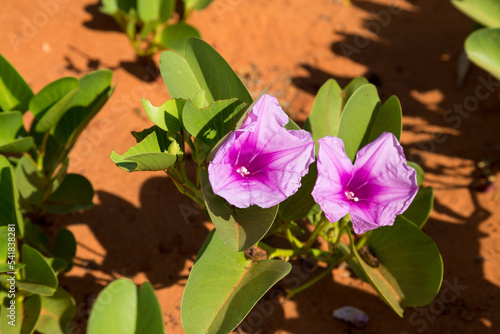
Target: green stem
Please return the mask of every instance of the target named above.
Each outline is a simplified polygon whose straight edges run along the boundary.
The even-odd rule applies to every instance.
[[[317,239],[317,238],[324,230],[330,223],[328,219],[325,218],[327,217],[323,217],[315,228],[310,236],[306,242],[306,243],[304,247],[304,251],[306,251],[310,249],[313,244]]]
[[[257,245],[259,247],[266,251],[268,254],[269,259],[280,257],[288,259],[296,255],[296,251],[295,251],[291,249],[285,249],[275,248],[269,245],[262,241],[259,241]]]
[[[363,235],[360,239],[356,245],[356,249],[359,250],[363,247],[371,234],[372,230],[363,234]]]
[[[339,226],[337,238],[334,244],[334,248],[337,249],[341,239],[343,232],[349,221],[349,220],[344,217],[339,222]]]

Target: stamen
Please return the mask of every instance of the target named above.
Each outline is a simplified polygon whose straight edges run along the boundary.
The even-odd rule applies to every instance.
[[[355,196],[354,192],[350,191],[352,192],[346,191],[345,194],[348,200],[356,202],[360,201],[359,200],[359,198]]]
[[[239,167],[236,171],[238,173],[243,177],[245,177],[251,173],[245,168],[247,167],[241,166],[243,167]]]

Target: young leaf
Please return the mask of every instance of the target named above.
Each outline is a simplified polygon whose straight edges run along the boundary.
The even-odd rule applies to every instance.
[[[255,205],[245,209],[236,208],[227,203],[223,198],[214,194],[208,178],[208,173],[203,169],[200,174],[202,188],[205,201],[209,215],[215,226],[219,235],[229,248],[234,251],[242,251],[247,249],[254,245],[264,237],[272,225],[278,210],[278,206],[265,209],[259,207]]]
[[[176,99],[168,100],[158,107],[154,107],[148,99],[142,98],[142,104],[144,109],[147,115],[153,123],[163,130],[176,133],[181,130],[180,120],[180,116],[186,102],[185,100],[180,99]]]
[[[187,131],[196,138],[212,148],[227,134],[234,129],[238,120],[241,116],[247,104],[237,99],[227,100],[217,101],[202,109],[197,108],[189,101],[186,103],[182,113],[182,122]]]
[[[186,48],[187,43],[189,39],[194,37],[201,38],[201,36],[198,30],[192,26],[182,21],[166,26],[163,30],[161,34],[161,44],[167,48],[176,51],[180,54],[184,56]]]
[[[159,19],[160,10],[161,6],[161,0],[137,0],[137,15],[139,19],[143,22],[149,22],[154,21]]]
[[[336,81],[330,78],[319,90],[316,96],[310,115],[309,115],[305,124],[305,130],[311,132],[315,141],[326,136],[337,136],[343,104],[342,91],[340,87]]]
[[[402,129],[402,115],[401,104],[396,96],[392,96],[380,107],[379,112],[375,114],[375,119],[372,126],[370,130],[370,135],[368,140],[368,144],[369,143],[377,139],[381,134],[385,132],[389,132],[393,133],[396,138],[400,140]]]
[[[110,157],[113,162],[119,167],[129,172],[136,171],[157,171],[166,169],[174,165],[177,159],[176,155],[166,152],[166,149],[161,147],[157,136],[157,132],[152,132],[143,140],[123,154],[120,155],[113,151]]]
[[[0,54],[0,111],[18,110],[23,113],[28,109],[28,105],[33,95],[31,88],[11,64]]]
[[[398,314],[402,317],[405,307],[428,305],[434,299],[440,288],[443,276],[443,265],[440,253],[434,242],[415,225],[401,216],[398,216],[393,226],[387,227],[381,227],[373,231],[367,243],[379,263],[379,267],[373,267],[367,264],[355,250],[355,256],[368,280],[378,293],[381,299]]]
[[[208,334],[223,333],[230,333],[244,318],[261,297],[277,282],[290,272],[291,266],[288,262],[277,260],[267,260],[255,261],[247,260],[242,252],[235,252],[227,248],[223,241],[213,229],[203,245],[194,264],[185,287],[181,307],[181,319],[183,327],[187,334],[193,334],[204,333]]]
[[[345,151],[348,157],[354,162],[357,151],[362,147],[368,143],[371,128],[378,112],[380,107],[380,100],[378,96],[377,90],[374,85],[362,85],[351,97],[346,104],[341,117],[338,135],[344,141],[345,147]]]

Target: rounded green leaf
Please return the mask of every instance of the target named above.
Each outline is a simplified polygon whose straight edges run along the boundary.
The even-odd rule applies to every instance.
[[[429,217],[433,207],[434,197],[434,191],[432,187],[423,187],[418,190],[418,192],[410,206],[408,208],[402,215],[407,219],[422,229]]]
[[[355,250],[355,256],[368,280],[378,293],[382,300],[393,309],[402,318],[405,307],[427,305],[434,299],[440,288],[443,277],[443,265],[440,253],[435,243],[414,224],[399,215],[393,226],[381,227],[373,231],[367,242],[373,254],[380,263],[378,267],[373,267],[367,264]]]
[[[127,279],[119,279],[109,284],[99,295],[92,308],[88,323],[87,334],[135,334],[137,317],[137,310],[138,304],[137,289],[134,283]]]
[[[54,294],[58,285],[57,277],[48,263],[40,253],[26,244],[23,244],[21,254],[22,262],[26,265],[22,270],[23,280],[16,281],[16,286],[24,290],[37,294],[46,296],[50,296]]]
[[[500,28],[498,29],[481,29],[471,33],[465,42],[465,50],[470,60],[478,66],[489,72],[498,79],[500,79]]]
[[[52,254],[65,260],[71,263],[76,254],[76,249],[77,247],[76,240],[72,232],[67,229],[63,228],[58,233],[56,237],[52,251]]]
[[[290,272],[291,266],[288,262],[277,260],[269,260],[255,261],[247,260],[243,252],[235,252],[227,248],[221,238],[212,230],[202,247],[193,266],[184,291],[181,307],[181,318],[183,327],[187,334],[201,334],[230,333],[244,318],[263,295],[277,282]]]
[[[307,119],[305,126],[305,130],[311,132],[314,140],[314,142],[326,136],[337,136],[343,105],[343,94],[342,90],[336,81],[330,78],[319,90],[317,94],[310,114]]]
[[[87,334],[165,334],[163,316],[153,289],[149,283],[145,283],[138,292],[134,283],[127,279],[120,279],[112,282],[100,293],[92,309],[88,324]]]
[[[137,0],[137,15],[139,19],[144,22],[148,22],[153,21],[159,19],[161,3],[161,0]]]
[[[181,21],[180,22],[166,26],[163,30],[161,34],[161,44],[167,48],[177,51],[179,54],[184,55],[187,43],[190,38],[194,37],[201,38],[201,36],[198,30],[192,26]]]
[[[0,111],[18,110],[23,113],[27,110],[30,101],[33,96],[33,92],[27,83],[11,64],[0,54]]]
[[[77,174],[67,174],[60,185],[58,187],[41,206],[42,209],[48,212],[56,214],[65,214],[84,209],[92,208],[93,204],[92,201],[94,194],[93,188],[90,182],[83,175]]]
[[[32,334],[40,317],[41,309],[41,296],[35,294],[27,298],[23,302],[23,312],[22,327],[21,334]]]
[[[74,77],[64,77],[53,82],[49,84],[43,88],[34,96],[30,102],[29,107],[30,112],[34,115],[36,120],[38,121],[43,118],[43,117],[52,106],[62,99],[67,95],[73,91],[78,89],[78,80]]]
[[[0,152],[13,153],[21,153],[27,151],[33,147],[33,137],[28,137],[20,138],[19,135],[21,131],[24,131],[22,115],[20,111],[8,111],[6,112],[0,112]]]
[[[385,132],[389,132],[393,133],[396,138],[400,140],[402,129],[402,111],[400,102],[396,96],[391,96],[380,108],[375,117],[373,124],[370,129],[370,136],[368,140],[368,143],[373,141],[377,139],[381,134]]]
[[[205,201],[209,215],[216,228],[219,235],[229,248],[234,251],[243,251],[253,246],[264,237],[272,225],[278,211],[278,205],[270,208],[264,209],[254,205],[244,209],[237,208],[231,205],[223,198],[214,194],[208,178],[208,173],[203,169],[200,174],[202,188]]]
[[[500,28],[500,11],[499,4],[497,0],[452,0],[452,4],[453,4],[460,10],[475,21],[480,23],[485,26],[493,28]]]
[[[342,110],[347,102],[350,98],[351,98],[355,91],[359,89],[360,87],[364,85],[369,84],[369,82],[366,78],[362,77],[356,77],[344,88],[343,93],[343,99]]]
[[[417,185],[420,186],[422,185],[424,178],[424,172],[421,166],[411,161],[407,161],[407,165],[415,169],[417,173]]]
[[[58,287],[56,292],[51,296],[42,296],[41,299],[42,314],[39,320],[36,324],[36,331],[43,334],[65,334],[71,332],[71,321],[76,312],[76,304],[73,298],[66,290],[61,287]]]

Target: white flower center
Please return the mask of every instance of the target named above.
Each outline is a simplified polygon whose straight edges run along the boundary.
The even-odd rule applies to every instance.
[[[351,201],[358,202],[359,200],[359,198],[355,196],[354,192],[350,191],[346,191],[345,194],[348,200]]]
[[[243,177],[245,177],[251,173],[245,168],[247,167],[241,166],[243,167],[239,167],[236,171],[238,173]]]

